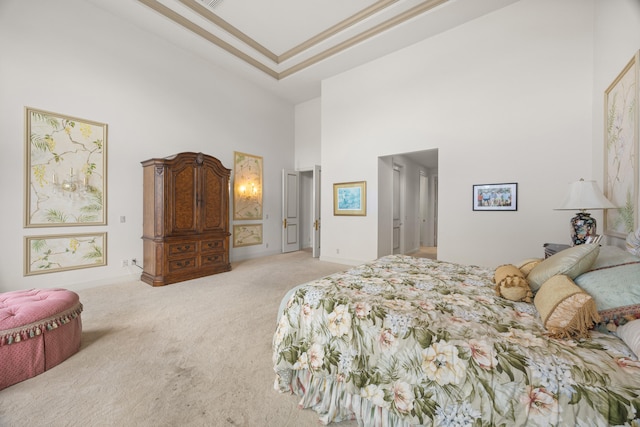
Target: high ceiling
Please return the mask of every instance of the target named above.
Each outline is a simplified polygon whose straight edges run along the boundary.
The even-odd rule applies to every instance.
[[[514,0],[328,0],[321,1],[295,0],[89,0],[101,8],[202,57],[212,63],[273,92],[295,104],[319,96],[321,80],[372,60],[518,1]]]

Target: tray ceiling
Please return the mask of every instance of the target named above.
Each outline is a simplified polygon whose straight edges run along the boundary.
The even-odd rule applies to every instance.
[[[319,1],[281,0],[258,1],[254,0],[89,0],[97,5],[132,22],[136,25],[198,55],[295,103],[318,96],[321,80],[382,56],[517,1],[511,0],[328,0]]]

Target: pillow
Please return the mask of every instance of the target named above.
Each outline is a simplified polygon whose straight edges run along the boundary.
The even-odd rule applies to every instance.
[[[639,358],[640,356],[640,319],[629,322],[622,326],[618,327],[616,333]]]
[[[592,296],[595,300],[598,311],[602,312],[632,305],[640,305],[640,258],[634,256],[619,248],[612,246],[603,246],[595,262],[590,270],[580,275],[574,279],[575,283]]]
[[[587,338],[590,330],[600,319],[596,309],[595,302],[592,297],[577,286],[569,276],[563,275],[554,275],[541,286],[534,299],[534,304],[540,315],[544,326],[552,337],[559,338]]]
[[[583,244],[566,249],[557,253],[542,261],[534,267],[527,276],[531,289],[535,292],[550,278],[556,275],[565,275],[573,279],[586,271],[588,271],[597,258],[599,251],[599,244]]]
[[[633,262],[640,262],[640,257],[635,256],[621,248],[614,246],[604,245],[600,247],[599,253],[594,263],[589,270],[593,270]]]
[[[494,274],[495,289],[498,295],[503,297],[512,301],[520,301],[531,302],[532,294],[531,290],[523,272],[516,266],[508,264],[500,266],[497,268]]]
[[[522,272],[525,276],[526,277],[532,269],[542,261],[542,259],[540,258],[529,258],[531,259],[526,259],[522,261],[519,263],[515,264]]]

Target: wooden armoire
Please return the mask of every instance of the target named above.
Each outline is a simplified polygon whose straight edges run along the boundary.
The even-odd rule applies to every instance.
[[[156,158],[143,161],[143,249],[144,265],[141,280],[153,286],[160,286],[231,270],[229,255],[229,191],[230,169],[225,168],[218,159],[202,153],[184,152],[165,158]]]

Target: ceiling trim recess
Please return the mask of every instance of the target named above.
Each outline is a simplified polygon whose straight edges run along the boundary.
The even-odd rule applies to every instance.
[[[381,0],[316,35],[287,51],[279,55],[271,51],[241,31],[218,16],[200,2],[196,0],[178,0],[182,3],[193,10],[231,35],[237,38],[276,63],[279,64],[305,51],[319,43],[335,35],[373,15],[383,10],[399,0]]]
[[[203,28],[166,6],[155,0],[137,0],[162,15],[205,39],[277,80],[283,79],[364,41],[449,1],[450,0],[427,0],[408,10],[378,24],[280,72],[273,69]],[[178,0],[182,3],[215,25],[272,61],[279,64],[301,53],[390,6],[399,0],[382,0],[368,7],[289,50],[280,55],[277,55],[218,16],[199,2],[195,0]]]

